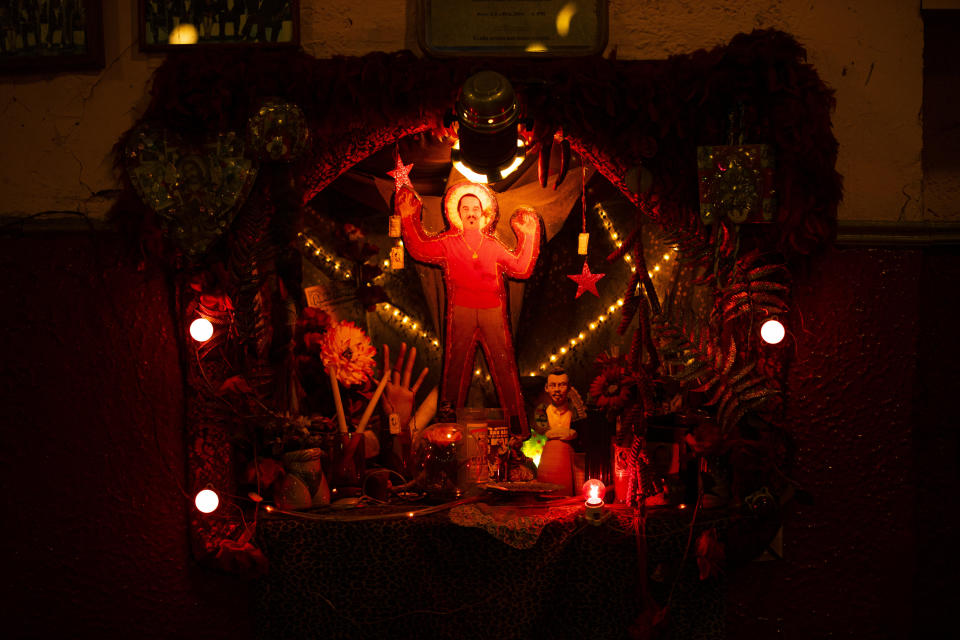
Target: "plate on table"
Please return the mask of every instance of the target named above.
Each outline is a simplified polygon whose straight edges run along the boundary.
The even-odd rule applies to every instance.
[[[550,493],[564,488],[559,484],[535,481],[527,481],[525,482],[491,482],[486,485],[487,489],[498,493],[536,495]]]

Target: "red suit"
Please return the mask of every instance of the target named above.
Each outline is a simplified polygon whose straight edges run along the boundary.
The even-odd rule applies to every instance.
[[[441,398],[461,408],[465,403],[471,380],[475,351],[478,345],[483,349],[498,396],[508,423],[511,416],[518,416],[525,437],[529,434],[508,318],[504,276],[524,280],[531,275],[538,254],[540,238],[540,220],[536,212],[528,208],[519,208],[511,218],[511,226],[517,238],[517,247],[511,252],[493,234],[498,215],[495,197],[484,185],[462,183],[449,188],[444,198],[444,212],[449,228],[440,234],[429,236],[424,232],[420,219],[422,205],[411,190],[403,189],[396,199],[401,216],[404,245],[414,259],[439,266],[443,269],[446,291],[446,327],[443,374],[441,384]],[[484,224],[472,243],[467,241],[454,199],[457,194],[473,195],[484,203]]]

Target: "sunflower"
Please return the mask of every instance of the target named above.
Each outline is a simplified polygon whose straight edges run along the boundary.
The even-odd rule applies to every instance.
[[[327,331],[323,338],[320,355],[324,365],[329,371],[332,366],[337,378],[342,384],[352,385],[364,382],[374,371],[374,358],[376,351],[372,345],[369,336],[361,329],[351,322],[341,322],[336,324]]]

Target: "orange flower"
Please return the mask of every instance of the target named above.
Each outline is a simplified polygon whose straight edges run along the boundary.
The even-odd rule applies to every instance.
[[[327,331],[324,337],[321,349],[321,358],[328,372],[332,366],[338,380],[343,384],[348,385],[360,384],[373,374],[375,365],[374,358],[376,351],[366,333],[351,322],[340,322]]]

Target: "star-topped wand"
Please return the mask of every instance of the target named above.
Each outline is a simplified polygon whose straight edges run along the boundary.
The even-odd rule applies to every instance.
[[[409,176],[414,164],[404,164],[399,153],[399,148],[396,148],[394,153],[395,159],[395,168],[387,174],[394,178],[395,186],[395,194],[399,193],[402,188],[407,185],[412,191],[414,188]],[[392,269],[402,269],[404,265],[404,254],[402,245],[399,243],[390,249],[390,265]],[[402,234],[401,225],[401,218],[394,209],[390,216],[388,227],[388,236],[392,238],[400,238]]]

